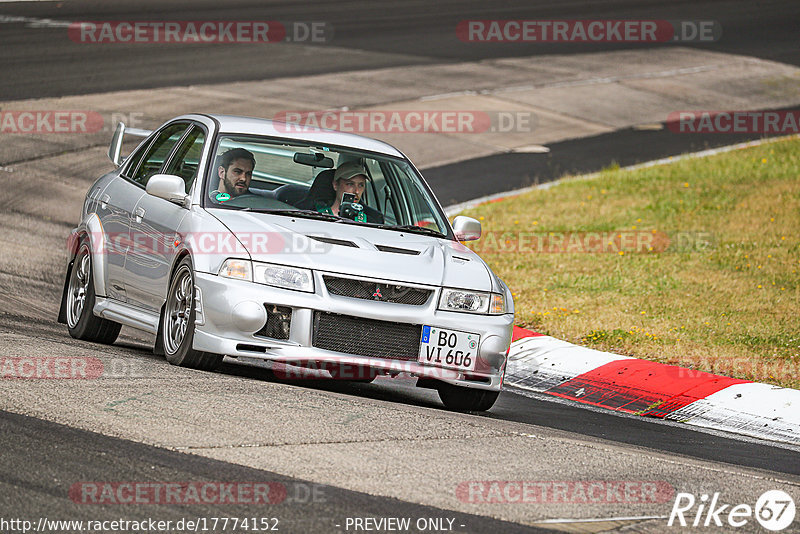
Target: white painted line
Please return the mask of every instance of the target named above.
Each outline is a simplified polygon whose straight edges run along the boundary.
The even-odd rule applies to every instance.
[[[419,101],[425,102],[426,101],[435,101],[454,97],[465,96],[473,96],[479,94],[475,91],[471,90],[463,90],[465,91],[460,91],[426,96],[419,98]]]
[[[628,517],[595,518],[583,519],[557,519],[537,520],[533,520],[532,523],[537,524],[548,524],[571,523],[609,522],[618,521],[652,520],[655,519],[668,519],[670,516],[632,516]]]
[[[535,144],[519,147],[513,148],[510,152],[519,153],[550,153],[550,148],[546,146],[542,145]]]
[[[635,130],[644,131],[659,131],[664,129],[664,124],[660,123],[645,123],[643,124],[638,124],[631,127]]]
[[[0,24],[22,23],[26,23],[26,27],[35,28],[69,28],[72,23],[70,21],[66,21],[51,19],[34,18],[21,16],[7,15],[0,15]],[[1,3],[5,0],[0,0]]]
[[[565,181],[592,180],[600,176],[602,172],[596,172],[583,175],[565,177],[544,183],[513,190],[506,191],[489,195],[468,201],[452,205],[444,208],[445,212],[448,217],[456,215],[462,211],[472,208],[483,203],[501,198],[517,196],[538,189],[547,189]],[[672,163],[686,159],[699,158],[708,156],[761,145],[793,138],[800,138],[799,135],[791,135],[751,141],[690,153],[660,159],[620,168],[620,170],[634,170]]]

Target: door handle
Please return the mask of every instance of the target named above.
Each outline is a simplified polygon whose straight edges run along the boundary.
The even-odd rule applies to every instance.
[[[134,210],[133,214],[136,222],[139,223],[141,222],[146,213],[144,208],[139,207]]]
[[[105,194],[101,196],[100,201],[101,209],[106,210],[108,206],[108,202],[110,201],[110,195],[106,194]]]

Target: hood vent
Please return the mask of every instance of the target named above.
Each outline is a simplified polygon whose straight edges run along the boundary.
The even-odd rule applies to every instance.
[[[321,236],[316,236],[308,235],[309,238],[317,241],[329,244],[351,247],[355,248],[359,248],[355,243],[350,241]]]
[[[402,254],[411,255],[419,255],[421,252],[414,250],[401,248],[385,245],[375,245],[377,249],[383,252]]]

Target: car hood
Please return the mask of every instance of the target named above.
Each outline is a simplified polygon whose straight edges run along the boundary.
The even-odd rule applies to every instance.
[[[493,277],[489,268],[478,255],[456,241],[413,233],[382,229],[352,224],[323,221],[280,215],[252,213],[241,211],[214,209],[209,211],[225,225],[239,240],[253,260],[314,269],[322,271],[421,284],[489,291],[493,289]]]

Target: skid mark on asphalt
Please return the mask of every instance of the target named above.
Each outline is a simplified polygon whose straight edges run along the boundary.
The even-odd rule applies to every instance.
[[[350,414],[342,421],[335,422],[333,423],[339,425],[343,425],[345,426],[350,424],[350,422],[363,417],[363,415],[357,414]]]
[[[17,313],[22,313],[29,316],[40,317],[51,317],[55,318],[57,314],[57,308],[54,310],[52,305],[46,305],[42,303],[37,303],[15,295],[0,291],[0,307],[4,310],[13,310]]]
[[[107,412],[111,412],[116,415],[120,415],[128,417],[140,417],[135,414],[123,414],[119,411],[117,409],[118,406],[125,405],[130,402],[135,401],[144,401],[144,397],[154,395],[151,393],[147,393],[137,398],[136,396],[107,403],[103,410],[103,411]]]

